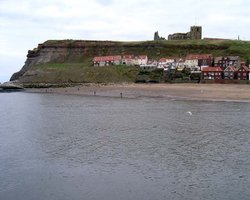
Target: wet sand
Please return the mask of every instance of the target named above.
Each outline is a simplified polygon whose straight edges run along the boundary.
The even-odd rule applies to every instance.
[[[250,85],[228,84],[110,84],[106,85],[100,84],[84,84],[80,86],[64,88],[30,89],[26,90],[29,92],[49,93],[68,94],[76,95],[93,96],[111,97],[126,98],[137,98],[144,97],[176,99],[177,100],[185,99],[195,100],[234,101],[250,101]]]

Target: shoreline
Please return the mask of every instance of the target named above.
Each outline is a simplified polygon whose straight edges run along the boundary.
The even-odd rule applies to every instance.
[[[43,93],[66,94],[70,95],[91,96],[129,98],[139,98],[143,97],[154,98],[163,98],[175,100],[189,100],[212,101],[219,101],[250,102],[250,85],[226,84],[140,84],[130,83],[128,84],[109,84],[105,85],[101,84],[84,84],[79,86],[60,88],[38,88],[26,89],[26,92],[37,93]]]

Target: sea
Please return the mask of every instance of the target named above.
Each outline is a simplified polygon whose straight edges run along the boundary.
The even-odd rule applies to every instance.
[[[0,200],[7,200],[152,200],[246,200],[250,200],[250,102],[176,100],[149,97],[127,98],[92,96],[82,96],[58,94],[17,92],[11,93],[0,93]]]

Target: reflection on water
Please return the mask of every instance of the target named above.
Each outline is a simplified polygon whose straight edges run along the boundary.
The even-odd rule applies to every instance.
[[[250,140],[249,129],[250,103],[182,101],[173,101],[160,98],[149,98],[129,99],[70,96],[47,94],[9,93],[0,95],[0,122],[1,126],[0,135],[0,199],[19,199],[23,200],[34,199],[76,199],[95,200],[160,199],[250,199],[250,173]],[[189,110],[193,115],[186,114]]]

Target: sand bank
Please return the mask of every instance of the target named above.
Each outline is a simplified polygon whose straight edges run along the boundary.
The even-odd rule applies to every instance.
[[[94,96],[113,97],[118,97],[129,98],[152,97],[157,97],[173,99],[182,99],[205,100],[234,101],[250,101],[250,85],[228,84],[110,84],[106,85],[98,84],[85,84],[80,86],[75,87],[61,88],[33,89],[29,89],[26,91],[31,92],[52,93],[65,94]]]

